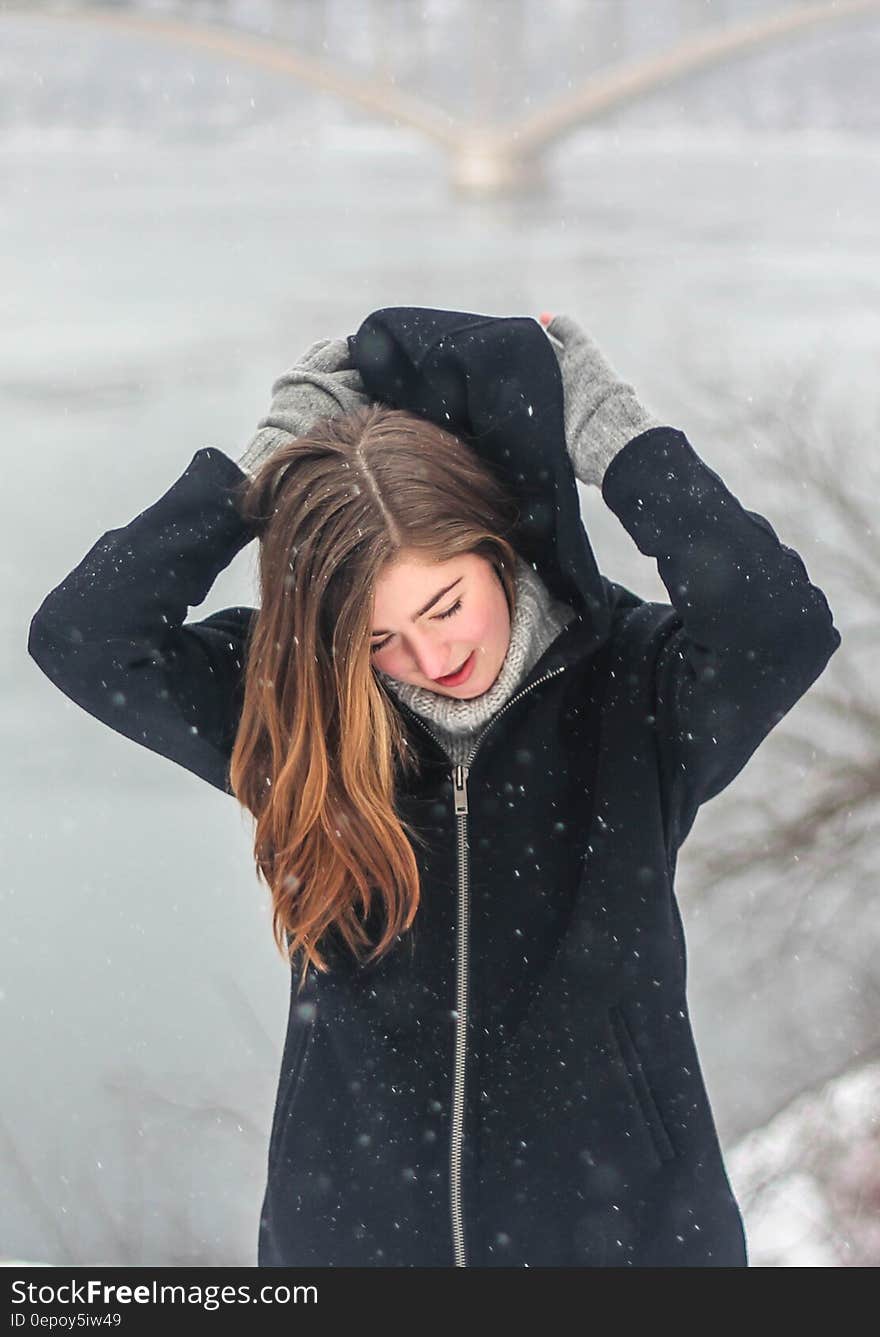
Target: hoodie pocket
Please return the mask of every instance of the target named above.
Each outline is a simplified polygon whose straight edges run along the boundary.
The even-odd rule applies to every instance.
[[[311,1047],[317,1020],[313,1019],[306,1021],[301,1021],[292,1037],[283,1061],[268,1151],[268,1163],[270,1170],[277,1160],[303,1074],[308,1053]]]
[[[642,1065],[637,1048],[623,1013],[617,1005],[611,1005],[608,1010],[612,1034],[630,1086],[645,1125],[652,1139],[654,1146],[662,1162],[675,1159],[676,1153],[665,1127]]]

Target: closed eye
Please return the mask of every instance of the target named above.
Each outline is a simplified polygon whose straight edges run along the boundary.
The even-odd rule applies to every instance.
[[[461,606],[462,599],[459,599],[447,610],[443,613],[438,615],[438,621],[452,616]]]
[[[450,617],[460,609],[463,601],[460,597],[450,608],[443,613],[436,616],[436,620],[442,620]],[[376,653],[385,647],[389,642],[391,638],[390,636],[378,644],[371,646],[371,654]]]

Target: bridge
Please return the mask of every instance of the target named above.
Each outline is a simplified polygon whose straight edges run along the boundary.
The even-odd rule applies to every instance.
[[[488,195],[533,188],[540,182],[545,152],[576,130],[599,119],[608,112],[714,66],[724,65],[775,44],[790,42],[811,29],[841,25],[854,18],[874,14],[880,17],[880,0],[834,0],[830,3],[794,3],[761,17],[717,22],[681,33],[664,48],[602,65],[561,95],[551,95],[536,109],[505,125],[492,124],[483,117],[457,118],[430,100],[399,89],[392,73],[373,70],[365,73],[324,58],[274,32],[268,35],[246,31],[225,22],[197,22],[181,16],[163,16],[130,8],[27,9],[28,19],[71,29],[94,27],[188,48],[254,66],[339,98],[386,122],[413,130],[447,154],[452,189],[461,194]],[[13,4],[0,13],[0,22],[14,18],[18,8]],[[224,5],[214,6],[222,18]]]

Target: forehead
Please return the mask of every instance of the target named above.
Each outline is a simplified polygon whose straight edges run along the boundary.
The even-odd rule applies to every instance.
[[[420,586],[425,588],[436,585],[439,589],[443,582],[447,582],[460,574],[464,574],[467,568],[467,558],[456,558],[445,561],[436,561],[414,558],[406,558],[387,563],[378,573],[374,587],[377,598],[397,588]]]
[[[401,611],[408,616],[416,611],[421,602],[460,578],[478,574],[484,559],[474,554],[465,554],[443,561],[430,560],[407,554],[386,564],[377,577],[374,589],[374,609],[390,608],[403,604]]]

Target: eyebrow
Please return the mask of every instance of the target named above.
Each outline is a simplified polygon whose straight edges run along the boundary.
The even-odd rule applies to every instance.
[[[464,577],[460,576],[449,585],[442,589],[429,600],[414,616],[414,620],[422,616],[438,603],[444,596],[458,584]],[[378,636],[390,634],[387,630],[382,629],[372,631],[372,636]]]

